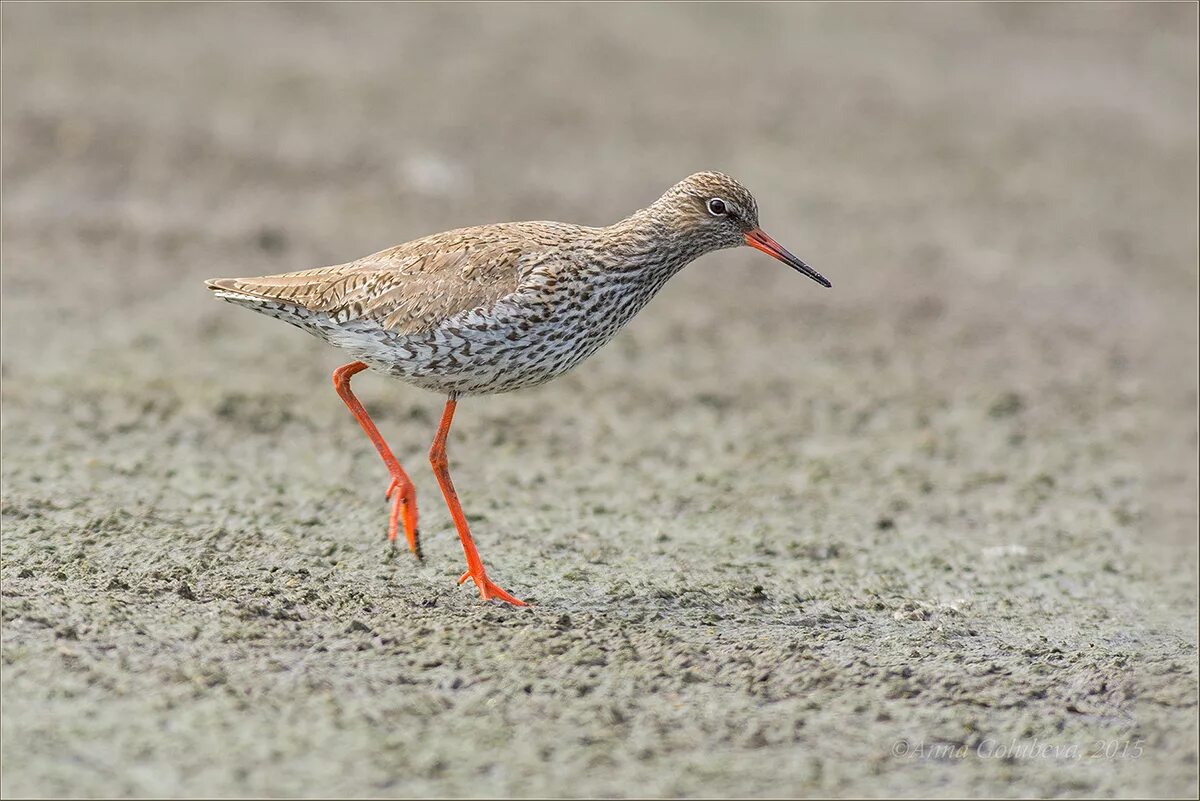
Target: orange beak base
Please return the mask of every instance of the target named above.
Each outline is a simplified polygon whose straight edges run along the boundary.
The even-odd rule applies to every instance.
[[[763,252],[790,266],[825,287],[831,287],[831,283],[819,273],[804,262],[793,255],[759,228],[755,228],[745,234],[745,243],[750,246]]]

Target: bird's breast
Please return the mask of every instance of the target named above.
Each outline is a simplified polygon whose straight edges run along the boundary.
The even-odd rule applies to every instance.
[[[606,344],[659,290],[668,276],[658,279],[635,272],[601,275],[586,271],[560,271],[530,276],[515,293],[500,299],[492,307],[475,309],[450,317],[426,333],[404,338],[390,373],[428,388],[465,394],[504,392],[540,384],[568,371]]]

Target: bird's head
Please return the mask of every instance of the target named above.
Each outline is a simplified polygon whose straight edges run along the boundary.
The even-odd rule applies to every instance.
[[[687,177],[668,190],[654,205],[671,218],[674,225],[682,230],[682,235],[697,242],[703,251],[747,245],[769,254],[826,287],[831,286],[830,282],[767,235],[759,225],[757,203],[748,190],[733,178],[717,172],[700,172]]]

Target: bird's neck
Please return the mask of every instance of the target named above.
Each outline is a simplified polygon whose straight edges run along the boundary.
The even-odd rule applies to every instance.
[[[602,230],[610,245],[609,252],[623,260],[629,268],[645,272],[648,276],[668,278],[707,251],[697,237],[688,235],[687,227],[671,213],[669,208],[656,203],[635,213]]]

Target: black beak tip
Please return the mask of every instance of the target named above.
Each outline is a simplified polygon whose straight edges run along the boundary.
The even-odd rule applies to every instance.
[[[826,288],[832,288],[831,282],[813,268],[801,261],[797,260],[799,263],[798,271],[805,275]]]

